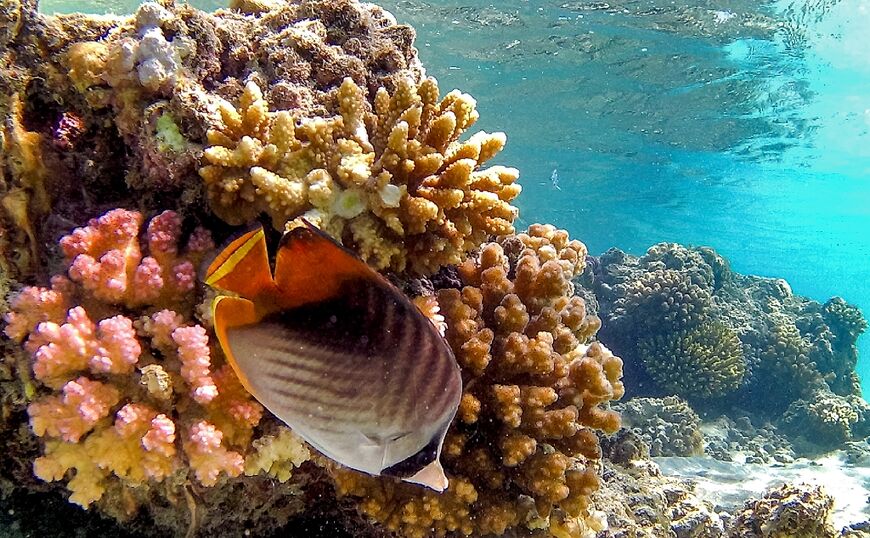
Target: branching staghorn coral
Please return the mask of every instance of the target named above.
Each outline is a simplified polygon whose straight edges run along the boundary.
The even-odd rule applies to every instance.
[[[526,233],[485,244],[480,252],[459,266],[460,289],[441,289],[436,293],[447,325],[446,336],[463,371],[464,391],[457,417],[445,440],[443,460],[451,486],[441,495],[417,487],[340,470],[334,472],[339,493],[360,498],[360,510],[401,535],[417,537],[455,533],[466,535],[501,534],[514,527],[561,536],[582,536],[602,523],[589,507],[589,496],[597,487],[596,462],[601,454],[594,428],[612,432],[619,428],[619,416],[601,405],[622,396],[621,361],[599,343],[588,343],[600,324],[596,318],[586,315],[584,301],[573,294],[571,279],[583,269],[586,251],[581,242],[568,240],[567,232],[536,224]]]
[[[12,298],[5,334],[23,344],[31,359],[33,377],[44,387],[28,408],[32,431],[44,440],[44,454],[34,462],[34,473],[47,482],[69,478],[70,501],[85,507],[98,502],[111,513],[127,510],[127,518],[156,491],[159,483],[183,484],[188,479],[204,486],[216,486],[229,477],[267,472],[285,482],[293,469],[308,458],[307,448],[294,436],[282,430],[251,442],[264,409],[246,393],[231,368],[212,352],[208,331],[193,319],[195,267],[213,246],[209,234],[198,227],[182,245],[181,219],[170,210],[151,218],[140,240],[143,217],[137,212],[115,209],[61,239],[68,274],[54,276],[51,288],[28,287]],[[125,502],[115,502],[120,494]]]
[[[347,77],[337,92],[339,114],[331,117],[294,117],[290,111],[270,112],[258,85],[249,81],[236,108],[225,102],[221,106],[222,124],[210,130],[200,174],[205,182],[213,212],[233,225],[249,221],[262,212],[269,214],[276,230],[298,225],[297,217],[304,217],[352,248],[374,268],[428,274],[447,264],[458,264],[466,253],[479,246],[488,236],[512,233],[517,210],[509,203],[520,193],[516,169],[497,166],[481,169],[483,164],[504,148],[505,134],[478,132],[463,143],[458,138],[478,119],[472,97],[455,90],[440,99],[436,81],[429,77],[418,85],[409,79],[401,79],[392,95],[382,87],[375,96],[373,109],[366,101],[363,90]]]

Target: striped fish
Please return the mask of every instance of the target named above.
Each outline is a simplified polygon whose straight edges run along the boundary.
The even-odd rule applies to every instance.
[[[214,326],[221,348],[244,386],[257,400],[320,452],[342,465],[374,475],[390,475],[443,492],[448,483],[439,459],[445,433],[457,410],[461,394],[461,375],[451,351],[436,327],[403,294],[378,273],[309,223],[285,234],[276,255],[274,278],[270,269],[264,231],[260,226],[231,241],[206,269],[205,284],[239,296],[219,295],[212,304]]]

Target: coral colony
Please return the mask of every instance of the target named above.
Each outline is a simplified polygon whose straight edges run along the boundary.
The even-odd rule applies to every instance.
[[[774,281],[737,276],[715,252],[662,243],[638,259],[614,250],[596,259],[565,232],[544,224],[516,233],[518,169],[490,164],[507,142],[504,133],[468,133],[478,118],[474,98],[455,89],[443,95],[435,79],[426,76],[414,49],[414,31],[375,5],[351,0],[233,0],[229,8],[208,14],[179,3],[145,3],[131,16],[42,15],[34,3],[2,0],[0,12],[0,112],[5,116],[0,133],[0,285],[6,297],[1,385],[3,481],[31,491],[64,491],[70,502],[130,526],[143,517],[162,534],[267,534],[302,515],[336,517],[357,535],[450,536],[514,533],[533,536],[589,537],[609,527],[642,534],[638,513],[658,514],[676,527],[683,516],[701,536],[725,528],[717,514],[658,472],[647,456],[674,453],[663,438],[680,437],[679,455],[703,452],[698,415],[680,398],[631,404],[625,413],[640,428],[653,412],[676,420],[647,435],[623,431],[602,444],[599,436],[620,430],[620,416],[611,403],[628,391],[673,394],[715,406],[779,380],[793,390],[761,410],[767,417],[784,414],[784,431],[821,431],[843,442],[867,435],[868,408],[856,394],[854,341],[867,327],[858,310],[839,299],[821,305],[798,298]],[[444,492],[352,470],[316,451],[252,397],[218,343],[210,308],[216,294],[201,282],[197,270],[220,252],[216,245],[259,222],[270,245],[308,221],[401,288],[437,327],[462,375],[461,399],[444,438],[441,459],[449,485]],[[783,487],[742,511],[736,521],[772,528],[810,513],[805,536],[827,536],[828,497],[821,491]],[[630,359],[622,386],[623,362],[604,345]],[[777,520],[777,502],[792,507]]]
[[[571,279],[583,269],[585,247],[551,227],[536,227],[527,235],[514,235],[517,169],[484,165],[505,146],[505,134],[480,132],[460,140],[478,118],[473,98],[456,90],[441,97],[436,80],[424,76],[411,45],[412,32],[372,5],[342,1],[235,5],[212,16],[189,8],[143,4],[133,17],[96,19],[84,26],[71,16],[44,17],[22,7],[16,16],[47,21],[42,33],[18,36],[19,61],[45,41],[57,54],[26,76],[48,76],[58,84],[44,91],[71,104],[44,131],[29,120],[30,105],[16,100],[11,133],[4,140],[16,182],[3,201],[17,218],[5,244],[27,245],[34,256],[20,259],[9,275],[24,280],[52,256],[37,244],[46,232],[31,223],[55,212],[74,222],[82,210],[71,207],[82,190],[54,193],[53,173],[73,174],[107,210],[60,239],[61,262],[48,287],[26,286],[10,301],[5,332],[25,352],[21,375],[34,395],[26,408],[32,431],[43,443],[32,468],[39,479],[65,483],[73,502],[125,520],[146,509],[170,528],[209,528],[215,519],[184,516],[192,504],[208,509],[234,490],[263,498],[257,484],[276,478],[288,485],[267,496],[295,500],[278,516],[258,516],[254,508],[238,512],[247,528],[277,526],[305,508],[304,483],[332,480],[336,496],[358,505],[361,513],[406,535],[500,532],[513,527],[557,529],[578,537],[604,524],[589,505],[600,452],[593,429],[617,430],[619,416],[601,406],[621,396],[621,361],[592,339],[599,324],[574,294]],[[217,345],[206,306],[210,299],[195,272],[205,258],[216,253],[208,228],[224,237],[263,214],[279,234],[306,219],[351,249],[373,268],[423,280],[445,266],[461,266],[456,285],[417,300],[434,320],[439,320],[463,374],[464,391],[459,417],[449,431],[444,461],[450,487],[444,494],[348,470],[309,449],[245,391]],[[253,35],[259,46],[234,38]],[[220,50],[231,64],[219,64]]]

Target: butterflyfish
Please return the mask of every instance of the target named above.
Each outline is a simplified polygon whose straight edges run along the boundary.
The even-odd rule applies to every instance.
[[[342,465],[373,475],[390,475],[443,492],[448,483],[439,459],[446,432],[457,410],[462,390],[460,371],[451,350],[433,323],[398,289],[350,251],[307,222],[282,236],[272,275],[263,227],[252,229],[231,241],[205,270],[205,284],[237,295],[219,295],[212,304],[213,323],[219,344],[243,385],[260,403],[321,453]]]

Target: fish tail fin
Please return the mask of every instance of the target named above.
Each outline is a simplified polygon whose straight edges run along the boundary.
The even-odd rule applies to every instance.
[[[438,492],[442,492],[448,487],[449,483],[442,466],[438,458],[437,458],[410,477],[402,478],[403,481],[422,485],[430,488]]]
[[[232,239],[208,266],[203,277],[203,281],[210,286],[223,290],[233,292],[243,297],[252,298],[269,289],[274,288],[274,284],[269,263],[264,231],[261,225],[257,226]]]

